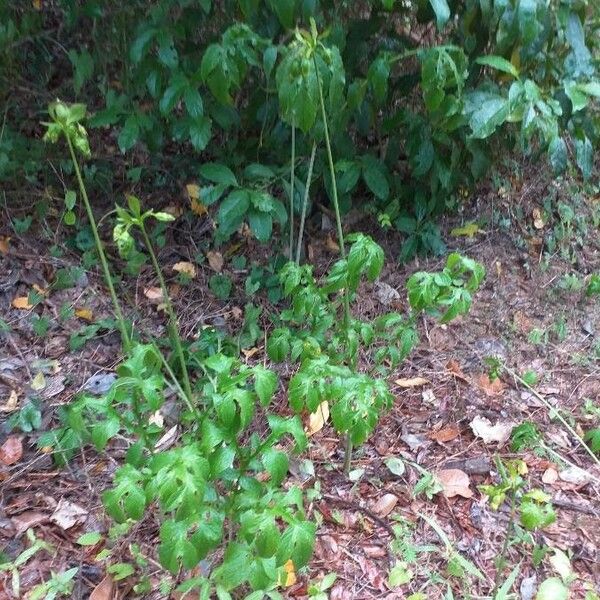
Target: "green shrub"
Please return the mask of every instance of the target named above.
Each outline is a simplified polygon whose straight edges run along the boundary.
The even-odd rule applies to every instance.
[[[354,204],[378,214],[382,223],[393,225],[407,234],[403,257],[422,251],[444,251],[437,228],[431,226],[431,217],[457,202],[459,190],[484,174],[499,152],[519,146],[525,153],[547,152],[552,167],[559,173],[574,159],[584,178],[591,177],[593,149],[598,137],[597,99],[600,95],[597,65],[598,18],[584,2],[509,0],[453,2],[375,0],[362,2],[302,0],[232,0],[216,3],[209,0],[164,0],[112,3],[61,1],[37,12],[30,3],[8,2],[1,10],[0,47],[4,58],[0,71],[8,102],[6,134],[0,144],[0,177],[14,175],[18,159],[27,158],[33,173],[40,157],[20,143],[33,100],[11,90],[11,83],[28,76],[37,89],[52,85],[52,93],[86,101],[92,112],[89,126],[108,130],[122,152],[149,151],[153,164],[142,166],[162,186],[166,180],[153,169],[162,162],[173,176],[200,177],[202,203],[217,205],[218,237],[226,238],[246,219],[258,240],[269,240],[274,224],[286,223],[285,209],[277,198],[292,193],[295,212],[300,210],[303,186],[300,178],[312,141],[322,142],[323,124],[319,110],[318,79],[323,82],[342,211]],[[317,183],[331,196],[332,188],[325,156],[319,151],[314,168]],[[293,127],[298,128],[295,179],[289,180],[287,152]]]

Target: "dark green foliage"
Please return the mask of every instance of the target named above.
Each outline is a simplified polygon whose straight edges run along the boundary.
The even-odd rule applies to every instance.
[[[168,172],[175,176],[199,175],[206,184],[201,194],[204,205],[216,204],[217,239],[227,239],[244,222],[259,241],[269,241],[275,226],[284,224],[288,216],[280,197],[290,191],[281,177],[288,163],[289,126],[298,127],[298,156],[306,157],[312,139],[322,140],[323,130],[319,105],[319,82],[323,85],[342,209],[347,210],[353,203],[377,213],[382,224],[393,225],[407,235],[400,257],[404,260],[421,251],[440,253],[445,249],[432,219],[460,199],[459,191],[484,174],[499,152],[519,146],[525,153],[547,152],[552,168],[560,173],[573,161],[586,179],[592,176],[594,146],[598,141],[597,100],[600,96],[597,63],[598,23],[581,4],[506,1],[451,3],[441,0],[413,3],[409,8],[392,0],[369,0],[359,11],[349,2],[309,2],[157,0],[149,5],[141,0],[118,4],[62,0],[38,12],[30,3],[7,2],[0,11],[0,48],[4,56],[0,72],[10,105],[0,141],[0,177],[12,177],[21,163],[33,177],[43,168],[37,148],[22,138],[26,110],[18,93],[10,93],[12,83],[20,76],[42,89],[53,82],[52,94],[87,101],[90,113],[89,125],[113,135],[122,153],[145,147],[158,165],[166,148],[176,144],[181,150],[168,159]],[[423,48],[394,24],[402,20],[436,23],[438,44]],[[314,170],[318,184],[330,196],[332,187],[320,152]],[[55,31],[47,31],[46,16],[61,23],[59,43],[67,50],[67,59],[56,57]],[[83,108],[70,125],[75,146],[88,155],[87,139],[75,137]],[[144,165],[139,170],[155,178],[155,186],[167,183]],[[75,222],[68,201],[65,223]]]

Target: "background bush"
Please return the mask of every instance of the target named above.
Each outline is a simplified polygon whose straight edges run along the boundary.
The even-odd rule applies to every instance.
[[[353,205],[406,233],[403,258],[422,250],[443,251],[443,245],[432,217],[459,202],[460,192],[484,174],[495,159],[517,147],[527,154],[546,154],[556,173],[575,163],[585,179],[592,175],[593,149],[598,140],[600,83],[598,73],[599,8],[585,1],[527,0],[420,0],[324,1],[310,0],[171,0],[116,2],[61,0],[35,2],[7,1],[0,10],[0,97],[6,107],[0,144],[0,178],[20,187],[21,175],[42,188],[55,176],[45,166],[39,123],[52,97],[87,103],[94,159],[86,165],[86,180],[98,190],[113,194],[124,182],[141,182],[148,187],[177,187],[192,177],[201,180],[201,203],[216,206],[219,239],[226,239],[246,219],[259,240],[269,240],[274,224],[286,222],[290,191],[289,178],[292,125],[297,126],[294,207],[299,213],[312,141],[317,141],[313,197],[326,204],[331,191],[323,140],[323,124],[318,106],[317,76],[323,80],[342,209],[347,210]],[[321,46],[314,61],[308,57],[307,48],[311,18],[315,23]],[[126,153],[128,169],[115,169],[115,154]]]

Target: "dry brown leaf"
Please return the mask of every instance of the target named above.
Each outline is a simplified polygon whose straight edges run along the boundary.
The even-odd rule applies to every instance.
[[[559,475],[556,469],[552,467],[548,467],[544,472],[541,479],[543,483],[548,484],[553,484],[559,479]]]
[[[76,308],[75,311],[75,315],[80,318],[86,321],[91,322],[93,319],[93,314],[90,308]]]
[[[436,431],[431,433],[428,437],[439,443],[443,443],[448,442],[456,438],[460,434],[460,430],[454,426],[448,426]]]
[[[186,185],[186,191],[188,198],[190,202],[190,207],[193,213],[199,216],[202,216],[208,213],[208,208],[201,202],[200,195],[201,197],[200,191],[201,189],[199,185],[195,183],[190,183]]]
[[[446,365],[446,368],[451,374],[465,382],[469,382],[468,377],[464,374],[460,365],[455,359],[451,359]]]
[[[215,272],[219,273],[222,271],[224,264],[224,259],[221,253],[216,251],[210,251],[206,253],[206,257],[208,261],[209,265]]]
[[[309,415],[306,429],[306,433],[309,437],[321,430],[328,419],[330,414],[328,401],[325,400],[318,406],[316,411]]]
[[[539,208],[534,208],[532,212],[533,222],[535,228],[538,229],[543,229],[545,225],[541,212]]]
[[[171,215],[172,216],[176,219],[182,215],[183,213],[183,208],[178,204],[170,204],[161,211]]]
[[[22,441],[23,437],[18,435],[10,435],[0,448],[0,461],[6,465],[11,465],[17,462],[21,459],[23,452]]]
[[[48,517],[47,515],[37,511],[26,511],[10,519],[15,528],[17,537],[21,535],[30,528],[31,528],[45,521],[47,521]]]
[[[483,390],[486,395],[491,397],[501,395],[506,387],[504,383],[498,378],[491,380],[488,374],[484,373],[477,377],[476,381],[479,387]]]
[[[330,252],[334,253],[338,253],[340,252],[340,248],[338,243],[334,240],[331,234],[330,233],[327,237],[326,242],[326,247]]]
[[[45,288],[43,288],[36,283],[35,282],[32,286],[32,287],[37,293],[43,296],[47,296],[49,293],[49,289]]]
[[[246,359],[252,358],[254,356],[260,351],[258,347],[252,347],[254,348],[246,349],[242,349],[242,353],[243,353]]]
[[[444,469],[437,472],[437,476],[443,488],[443,492],[446,497],[450,498],[458,495],[467,498],[472,497],[473,493],[469,488],[470,482],[469,476],[463,471],[459,469]]]
[[[68,501],[62,498],[59,502],[54,512],[50,517],[50,520],[55,523],[64,530],[69,529],[84,522],[88,515],[88,511],[84,508],[74,503]]]
[[[16,410],[18,405],[18,392],[12,388],[7,401],[4,405],[0,407],[0,412],[10,413]]]
[[[283,569],[283,573],[281,577],[281,585],[286,588],[296,584],[297,578],[294,565],[292,560],[288,558],[288,561],[284,564]]]
[[[381,517],[384,517],[391,513],[395,507],[398,501],[398,499],[396,495],[388,493],[383,496],[373,505],[372,510],[374,513]]]
[[[29,303],[29,300],[27,296],[20,296],[14,298],[11,303],[14,308],[22,310],[29,310],[33,308],[33,305]]]
[[[89,600],[111,600],[113,596],[114,583],[111,577],[108,574],[94,589],[89,596]]]
[[[173,265],[172,269],[176,272],[183,274],[190,278],[196,278],[196,269],[195,265],[190,262],[185,261],[181,261]]]
[[[9,250],[9,243],[11,238],[6,236],[0,236],[0,253],[4,254],[4,255],[8,254]]]
[[[500,422],[494,425],[493,426],[489,419],[478,415],[471,421],[470,426],[474,434],[482,439],[487,444],[496,442],[502,444],[508,440],[514,427],[514,424],[510,422]]]
[[[150,300],[151,302],[156,303],[163,301],[163,296],[161,288],[157,287],[149,287],[144,289],[144,296]]]
[[[421,377],[416,377],[412,378],[403,378],[395,380],[394,383],[399,386],[403,388],[409,388],[416,387],[428,384],[429,380],[425,378]]]

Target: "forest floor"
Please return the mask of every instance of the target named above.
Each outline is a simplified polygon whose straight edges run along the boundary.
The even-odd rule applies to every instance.
[[[371,440],[355,452],[350,480],[342,472],[342,444],[328,422],[311,436],[308,451],[291,464],[288,485],[301,485],[307,492],[309,514],[318,522],[316,549],[308,570],[296,574],[283,593],[286,598],[307,598],[309,584],[332,572],[338,575],[329,592],[331,600],[382,598],[487,598],[494,586],[497,557],[504,552],[503,582],[517,565],[515,588],[520,598],[532,600],[540,581],[555,574],[568,579],[573,600],[600,586],[600,469],[553,413],[558,411],[578,434],[600,425],[600,300],[585,295],[586,277],[600,271],[600,196],[597,189],[582,193],[576,182],[557,181],[542,172],[522,180],[514,174],[504,176],[474,197],[459,215],[443,220],[442,227],[447,246],[483,263],[488,274],[469,315],[444,326],[422,319],[419,347],[388,381],[396,399],[392,410],[384,416]],[[157,524],[151,515],[113,542],[112,561],[132,562],[136,547],[155,591],[141,596],[133,593],[134,575],[114,583],[106,577],[104,562],[94,560],[99,548],[76,543],[84,532],[106,532],[110,526],[99,498],[124,455],[117,442],[101,454],[87,446],[63,469],[35,444],[40,433],[56,424],[57,411],[79,393],[101,383],[119,362],[119,334],[99,327],[111,315],[109,299],[96,270],[74,271],[81,263],[80,255],[65,246],[57,253],[58,233],[35,223],[26,233],[16,234],[4,214],[0,236],[0,316],[11,329],[0,335],[0,504],[0,563],[13,560],[31,543],[24,534],[28,529],[53,546],[54,552],[39,551],[19,568],[20,587],[25,592],[57,572],[78,567],[72,598],[167,598],[158,588],[164,573],[156,563]],[[218,324],[233,331],[240,326],[245,302],[244,269],[234,270],[224,267],[234,279],[234,291],[228,301],[217,300],[206,284],[213,271],[207,262],[186,285],[170,281],[185,335],[192,336],[204,325]],[[515,525],[507,501],[494,511],[477,486],[498,482],[498,459],[523,461],[520,472],[528,487],[541,489],[551,497],[558,518],[551,526],[532,534]],[[164,332],[165,320],[150,292],[156,283],[148,271],[126,281],[121,290],[142,330],[157,338]],[[392,309],[406,307],[404,284],[411,272],[442,266],[443,259],[419,259],[401,267],[394,262],[400,240],[395,234],[378,232],[366,224],[389,257],[380,280],[400,293],[391,298]],[[187,234],[167,243],[159,257],[168,275],[177,261],[190,261],[198,253],[197,240]],[[361,288],[360,311],[373,316],[390,310],[390,298],[377,285]],[[315,228],[309,240],[311,259],[322,268],[337,258],[327,233]],[[508,437],[513,427],[529,421],[540,431],[531,447],[514,450]],[[246,255],[248,265],[265,253],[252,241],[240,239],[240,246],[221,250]],[[0,571],[0,599],[11,598],[13,570]],[[507,366],[498,379],[490,375],[490,356]],[[245,355],[248,361],[264,360],[264,347],[260,343]],[[472,221],[479,225],[466,234],[457,229]],[[434,473],[443,486],[436,488],[436,479],[424,480],[423,473]],[[30,307],[31,291],[37,289],[39,303]],[[64,286],[51,285],[58,275],[65,278]],[[513,374],[531,382],[533,392]]]

